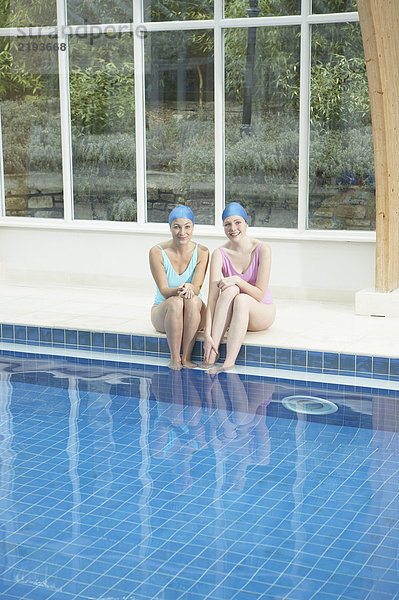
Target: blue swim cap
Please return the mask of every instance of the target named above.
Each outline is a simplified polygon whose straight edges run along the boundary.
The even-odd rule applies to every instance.
[[[248,217],[246,212],[242,205],[236,202],[230,202],[225,208],[222,214],[222,221],[224,222],[225,219],[231,216],[236,215],[241,216],[247,223],[248,225]]]
[[[194,223],[194,216],[193,212],[188,206],[182,205],[178,205],[170,212],[168,221],[170,227],[173,220],[180,218],[186,218],[192,221],[193,225]]]

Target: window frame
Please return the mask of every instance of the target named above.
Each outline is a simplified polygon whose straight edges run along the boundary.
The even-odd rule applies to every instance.
[[[0,28],[0,36],[31,36],[47,34],[57,35],[59,43],[66,43],[67,51],[58,53],[59,84],[60,88],[60,120],[64,201],[64,219],[5,216],[5,193],[0,111],[0,226],[17,227],[106,231],[113,232],[150,233],[165,232],[168,228],[167,224],[146,223],[147,212],[146,191],[146,146],[144,80],[144,32],[209,29],[214,31],[214,54],[215,186],[215,225],[196,225],[196,233],[210,237],[221,236],[221,216],[224,205],[225,102],[224,91],[224,30],[228,29],[253,27],[300,26],[301,31],[300,50],[299,148],[298,197],[298,226],[294,228],[253,227],[252,232],[262,238],[296,240],[362,241],[369,242],[375,240],[375,231],[341,230],[311,230],[307,228],[309,178],[310,82],[311,56],[311,27],[315,24],[327,24],[359,22],[358,12],[311,14],[311,0],[302,0],[301,13],[294,16],[223,18],[223,0],[214,0],[214,18],[208,20],[149,22],[143,20],[142,0],[133,0],[133,23],[105,24],[67,25],[66,0],[55,0],[57,4],[57,26]],[[114,32],[133,32],[134,48],[136,168],[137,204],[137,222],[123,222],[74,219],[71,125],[70,120],[69,61],[69,36],[79,33],[106,33],[111,27]]]

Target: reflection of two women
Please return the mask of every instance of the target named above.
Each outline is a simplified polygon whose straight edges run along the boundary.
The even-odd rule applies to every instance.
[[[235,492],[240,492],[245,488],[248,468],[255,466],[264,466],[269,463],[270,447],[270,441],[268,429],[266,425],[266,407],[271,401],[275,385],[257,379],[247,380],[234,373],[230,373],[212,378],[204,377],[205,396],[210,417],[209,421],[210,425],[209,429],[210,441],[219,459],[223,461],[223,489]]]
[[[153,459],[171,461],[172,465],[171,485],[175,487],[174,491],[179,492],[189,489],[192,485],[191,464],[195,452],[211,446],[218,460],[222,460],[224,465],[224,486],[239,492],[244,488],[247,470],[251,465],[268,465],[270,442],[265,420],[266,406],[271,400],[274,386],[260,381],[245,381],[234,373],[210,378],[200,372],[184,370],[154,375],[152,381],[152,392],[157,402],[157,415],[151,435],[151,454]]]
[[[204,422],[203,424],[201,401],[198,391],[198,383],[189,375],[189,371],[170,370],[167,374],[153,374],[151,390],[156,399],[157,416],[150,437],[151,454],[153,459],[171,463],[172,474],[170,483],[176,493],[188,490],[192,485],[192,479],[190,469],[190,464],[195,451],[201,450],[207,446]]]

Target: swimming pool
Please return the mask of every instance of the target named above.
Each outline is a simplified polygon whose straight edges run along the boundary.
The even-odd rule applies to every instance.
[[[200,370],[173,372],[163,366],[130,357],[121,363],[70,357],[4,352],[0,354],[1,552],[0,599],[5,600],[135,600],[148,599],[167,600],[348,599],[392,600],[399,597],[399,516],[398,389],[385,382],[357,385],[296,378],[230,373],[212,377]],[[322,415],[324,399],[332,403],[332,412]]]

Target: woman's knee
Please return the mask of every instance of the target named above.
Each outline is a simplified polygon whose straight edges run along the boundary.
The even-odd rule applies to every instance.
[[[235,285],[227,287],[225,290],[224,289],[221,293],[219,297],[219,302],[220,300],[225,301],[230,301],[235,298],[235,297],[240,295],[240,288]]]
[[[235,297],[233,307],[234,312],[235,311],[243,311],[248,312],[249,310],[249,297],[245,294],[239,294]]]
[[[184,300],[184,309],[185,313],[190,314],[199,314],[201,311],[203,303],[201,299],[197,296],[196,296],[191,299],[187,300]]]
[[[168,306],[167,307],[167,314],[170,315],[181,315],[183,311],[184,303],[183,299],[179,296],[172,296],[167,299]]]

